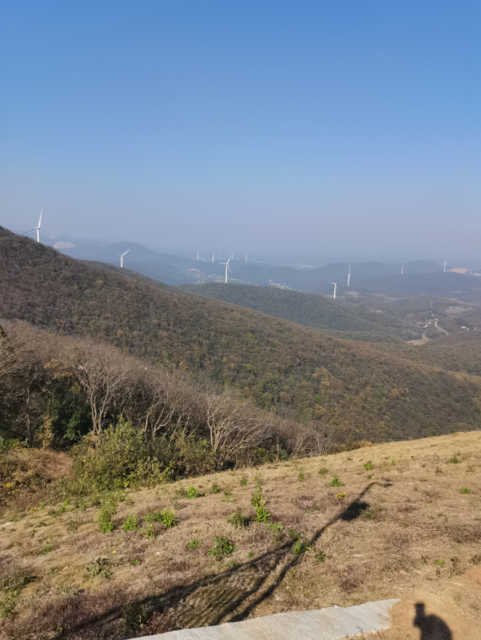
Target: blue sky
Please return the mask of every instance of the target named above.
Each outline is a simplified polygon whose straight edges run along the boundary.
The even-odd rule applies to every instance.
[[[481,3],[477,1],[297,1],[153,0],[77,1],[4,1],[0,17],[0,224],[22,230],[35,225],[40,206],[44,204],[45,231],[49,236],[110,237],[155,243],[169,251],[194,249],[306,253],[311,255],[441,257],[448,255],[481,256]]]

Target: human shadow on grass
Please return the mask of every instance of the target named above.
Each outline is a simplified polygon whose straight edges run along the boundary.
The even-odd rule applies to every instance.
[[[302,561],[304,553],[296,553],[299,548],[299,538],[294,537],[279,546],[245,563],[232,567],[218,574],[211,574],[189,584],[174,586],[163,593],[132,602],[126,606],[116,606],[101,614],[84,619],[62,631],[56,636],[57,640],[68,638],[71,634],[108,626],[122,618],[131,629],[131,637],[135,637],[136,625],[150,619],[154,613],[173,611],[176,621],[181,628],[218,625],[222,622],[240,621],[244,619],[278,589],[288,573]],[[370,506],[363,499],[371,487],[380,483],[372,482],[339,514],[324,525],[309,539],[302,539],[303,549],[312,548],[327,529],[339,520],[352,521],[358,518]],[[270,582],[269,578],[285,558],[290,558],[274,581]],[[386,487],[392,486],[386,483],[379,486]]]

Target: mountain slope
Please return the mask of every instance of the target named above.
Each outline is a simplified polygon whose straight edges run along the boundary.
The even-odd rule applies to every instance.
[[[298,325],[227,303],[160,289],[121,274],[63,256],[53,249],[0,229],[0,317],[25,320],[37,326],[67,334],[88,335],[104,340],[133,354],[191,372],[192,376],[239,388],[245,396],[255,399],[258,405],[304,422],[328,424],[343,437],[383,440],[446,433],[455,430],[475,428],[480,424],[480,380],[464,374],[453,374],[423,363],[421,349],[417,360],[403,359],[401,351],[394,353],[386,347],[337,339]]]
[[[391,341],[396,338],[413,339],[420,336],[420,332],[416,330],[415,325],[404,322],[394,317],[390,317],[357,307],[351,304],[316,295],[280,289],[245,285],[218,283],[183,285],[181,289],[206,297],[224,301],[239,305],[312,328],[333,333],[345,338],[378,342]]]

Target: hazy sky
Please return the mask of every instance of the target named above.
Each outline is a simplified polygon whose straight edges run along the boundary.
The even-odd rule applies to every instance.
[[[3,1],[0,18],[0,225],[24,230],[36,224],[40,206],[44,205],[44,231],[50,236],[107,237],[156,243],[167,250],[191,249],[323,253],[421,256],[481,255],[481,3],[477,0],[328,0],[259,0]]]

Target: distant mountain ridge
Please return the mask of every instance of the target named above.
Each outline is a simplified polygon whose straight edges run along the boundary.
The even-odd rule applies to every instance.
[[[299,421],[328,426],[339,433],[340,438],[387,440],[438,434],[476,428],[480,425],[481,379],[462,373],[454,374],[423,362],[421,349],[404,359],[401,351],[386,345],[341,340],[293,323],[228,303],[156,287],[120,272],[70,258],[50,248],[0,228],[0,318],[25,320],[38,327],[64,334],[90,336],[141,357],[189,372],[194,379],[235,387],[265,410],[276,411]]]

